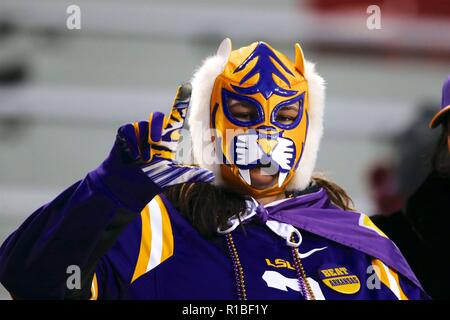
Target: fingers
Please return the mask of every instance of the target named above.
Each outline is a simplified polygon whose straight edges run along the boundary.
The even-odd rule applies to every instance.
[[[142,121],[126,124],[119,128],[118,133],[119,137],[125,142],[125,150],[134,161],[141,160],[146,162],[151,160],[151,144],[159,142],[161,140],[163,123],[164,123],[164,114],[157,112],[151,114],[148,121]]]
[[[149,116],[148,125],[150,129],[150,134],[148,137],[148,141],[150,144],[157,143],[162,139],[162,133],[165,120],[165,116],[163,113],[159,112],[154,112],[156,113],[151,113]]]
[[[164,136],[163,129],[166,119],[164,114],[159,112],[155,112],[150,114],[148,124],[150,132],[147,138],[147,142],[150,148],[149,151],[149,156],[146,161],[152,160],[155,155],[163,158],[172,159],[175,157],[171,148],[171,141],[164,141],[166,140]]]
[[[134,126],[130,123],[131,124],[126,124],[119,128],[118,133],[119,138],[125,140],[125,150],[124,150],[131,158],[134,161],[138,159],[140,155],[139,152],[138,142]]]
[[[179,87],[175,98],[170,116],[167,119],[164,114],[160,112],[151,113],[147,121],[134,122],[123,127],[123,133],[131,149],[130,152],[135,160],[139,158],[145,162],[151,161],[154,155],[158,155],[163,158],[174,159],[175,155],[176,146],[179,140],[180,134],[179,130],[183,127],[186,116],[191,94],[191,88],[190,84],[185,84]]]
[[[138,122],[134,122],[133,124],[135,131],[135,133],[138,138],[138,144],[141,157],[141,159],[145,162],[150,160],[150,145],[148,141],[149,131],[149,122],[145,121],[142,121]]]
[[[178,131],[174,134],[177,134],[179,130],[183,127],[187,113],[191,95],[192,88],[190,83],[186,83],[180,86],[179,86],[175,97],[173,103],[172,109],[170,114],[165,124],[163,129],[171,135],[176,131]]]

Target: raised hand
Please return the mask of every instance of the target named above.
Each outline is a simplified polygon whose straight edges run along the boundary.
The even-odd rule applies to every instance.
[[[139,166],[151,180],[162,188],[177,184],[189,182],[213,182],[214,176],[211,171],[197,167],[178,164],[175,160],[176,151],[180,136],[180,131],[184,124],[190,100],[191,87],[188,83],[179,87],[176,95],[170,115],[168,118],[162,113],[159,112],[151,113],[148,121],[143,121],[127,124],[119,128],[117,138],[128,161]]]

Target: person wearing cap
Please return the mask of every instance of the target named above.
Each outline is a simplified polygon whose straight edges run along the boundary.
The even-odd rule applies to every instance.
[[[425,180],[407,201],[405,209],[387,216],[378,216],[373,218],[374,223],[394,241],[403,253],[426,290],[435,299],[449,299],[450,278],[443,273],[439,273],[439,270],[445,270],[450,264],[450,257],[447,253],[450,245],[450,234],[448,230],[450,226],[450,74],[443,84],[440,110],[435,114],[429,124],[430,129],[441,130],[439,138],[431,158],[431,171]]]
[[[440,126],[442,131],[435,153],[432,160],[433,168],[440,176],[448,179],[450,174],[450,74],[444,83],[442,90],[442,96],[441,109],[436,114],[430,122],[429,126],[433,129]]]

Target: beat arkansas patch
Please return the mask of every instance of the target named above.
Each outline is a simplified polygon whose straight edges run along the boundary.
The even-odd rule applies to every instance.
[[[319,277],[326,286],[335,291],[344,294],[355,294],[360,290],[361,286],[359,278],[354,274],[345,266],[331,265],[323,265],[319,270]]]

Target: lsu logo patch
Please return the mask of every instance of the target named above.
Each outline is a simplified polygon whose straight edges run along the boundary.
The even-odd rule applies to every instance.
[[[332,266],[323,266],[319,271],[319,276],[323,283],[328,287],[333,290],[343,294],[352,294],[357,293],[360,289],[361,285],[358,277],[354,274],[346,267],[341,267],[330,265]]]

